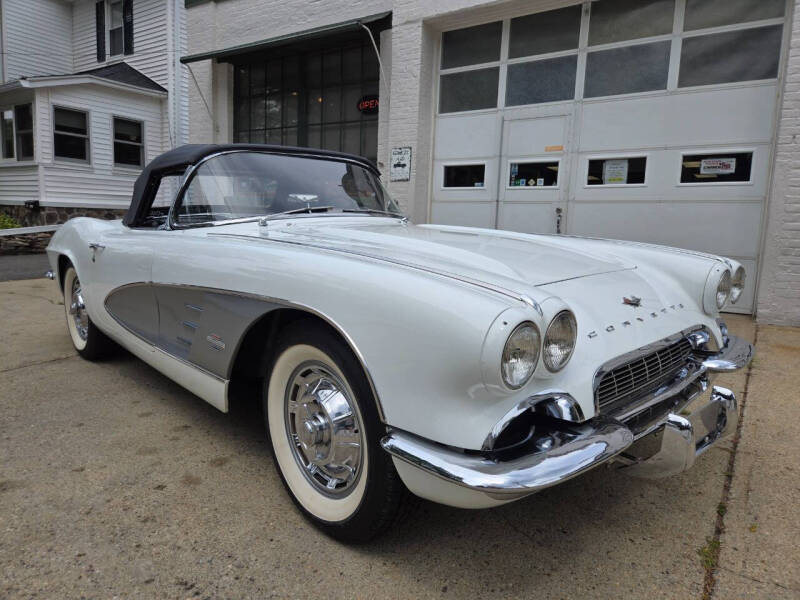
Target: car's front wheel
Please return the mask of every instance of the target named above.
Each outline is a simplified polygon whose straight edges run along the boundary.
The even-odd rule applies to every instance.
[[[84,358],[90,360],[96,360],[105,356],[111,348],[111,341],[98,329],[89,316],[85,305],[84,292],[80,280],[74,267],[70,265],[65,272],[63,284],[63,298],[68,330],[73,344],[77,352]]]
[[[264,409],[273,452],[283,482],[300,510],[325,532],[343,541],[356,542],[369,540],[391,523],[397,511],[404,488],[389,457],[378,445],[382,429],[373,396],[363,371],[349,348],[327,329],[312,322],[296,322],[286,329],[277,341],[265,390]]]

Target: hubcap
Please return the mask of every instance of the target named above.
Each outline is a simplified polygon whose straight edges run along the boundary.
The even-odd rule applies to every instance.
[[[69,309],[69,313],[72,317],[78,334],[82,340],[86,340],[88,336],[89,317],[86,311],[79,279],[75,277],[72,282],[71,299],[71,303]]]
[[[343,496],[350,492],[360,476],[361,456],[363,441],[363,430],[354,402],[349,396],[346,387],[336,375],[323,364],[316,362],[308,362],[295,369],[287,386],[285,402],[285,415],[286,431],[295,459],[306,477],[319,492],[331,496]]]

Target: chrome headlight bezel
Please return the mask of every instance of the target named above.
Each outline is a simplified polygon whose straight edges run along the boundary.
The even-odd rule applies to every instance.
[[[746,272],[743,266],[740,264],[734,272],[731,283],[730,300],[731,304],[735,304],[740,298],[746,283]]]
[[[726,265],[718,264],[711,269],[707,278],[702,300],[703,300],[703,308],[706,314],[713,316],[717,314],[724,308],[728,301],[730,296],[731,280],[731,274],[730,270]]]
[[[536,370],[541,352],[541,336],[538,326],[531,321],[523,321],[514,328],[507,338],[502,350],[500,364],[501,379],[506,387],[512,390],[518,390],[528,383]],[[514,379],[509,368],[515,349],[519,350],[522,345],[522,336],[532,334],[533,334],[529,344],[527,362],[529,366],[525,369],[523,377]]]
[[[543,340],[542,355],[542,359],[545,366],[549,372],[554,373],[561,371],[569,362],[574,352],[577,339],[577,321],[573,312],[567,308],[557,313],[550,322],[548,326]],[[572,336],[570,342],[569,350],[560,363],[556,363],[552,355],[547,351],[553,344],[548,341],[555,334],[553,331],[554,326],[561,326],[565,318],[572,329]]]

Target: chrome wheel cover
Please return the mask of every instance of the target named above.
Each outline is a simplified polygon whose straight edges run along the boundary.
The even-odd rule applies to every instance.
[[[88,334],[89,318],[82,295],[81,285],[79,280],[76,275],[72,282],[71,297],[71,302],[68,311],[73,319],[76,331],[82,340],[87,340]]]
[[[350,396],[346,385],[324,364],[312,361],[301,364],[290,376],[285,395],[285,425],[290,447],[298,466],[315,489],[326,496],[340,497],[350,493],[361,475],[362,449],[364,442],[364,434],[357,407]]]

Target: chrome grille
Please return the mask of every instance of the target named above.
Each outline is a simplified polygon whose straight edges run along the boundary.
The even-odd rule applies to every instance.
[[[693,350],[688,339],[682,338],[677,342],[617,367],[602,376],[595,394],[597,404],[601,411],[606,413],[626,404],[636,398],[655,390],[662,384],[671,379],[687,362]]]

